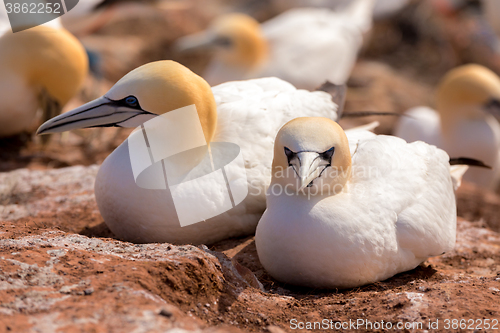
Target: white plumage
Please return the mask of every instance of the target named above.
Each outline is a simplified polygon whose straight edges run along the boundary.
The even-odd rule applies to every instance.
[[[274,76],[289,82],[298,88],[312,90],[317,88],[327,80],[336,84],[342,84],[346,82],[354,65],[363,42],[363,36],[371,29],[372,21],[371,15],[373,0],[357,0],[342,10],[334,11],[324,8],[300,8],[290,10],[260,25],[255,20],[242,14],[232,14],[221,17],[205,32],[182,38],[178,41],[178,49],[187,50],[210,46],[215,50],[214,55],[203,76],[209,84],[214,85],[229,81],[254,78]]]
[[[403,139],[387,136],[379,136],[366,132],[355,131],[351,133],[346,132],[352,156],[352,176],[347,182],[342,192],[337,194],[307,195],[308,191],[314,192],[315,187],[307,188],[304,195],[288,195],[272,193],[271,188],[280,181],[273,178],[267,199],[267,208],[258,225],[256,235],[256,245],[260,260],[266,270],[275,278],[284,282],[318,288],[343,288],[359,286],[386,279],[400,272],[413,269],[427,258],[451,250],[455,243],[456,213],[454,192],[448,156],[445,152],[422,142],[407,144]],[[297,134],[293,140],[305,150],[317,151],[319,146]],[[284,154],[281,146],[275,149],[275,164],[278,152]],[[336,147],[335,154],[346,148],[332,143]],[[326,171],[320,178],[329,176]],[[290,146],[295,142],[286,141]]]
[[[8,15],[7,10],[4,4],[0,4],[0,36],[2,36],[5,32],[10,31],[12,31],[11,23],[10,23]],[[55,29],[59,29],[62,28],[61,19],[58,17],[42,25],[45,26],[50,27]],[[17,24],[22,25],[22,22],[16,22]]]

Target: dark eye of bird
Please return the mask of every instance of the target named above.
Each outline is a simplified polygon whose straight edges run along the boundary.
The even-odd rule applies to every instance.
[[[490,99],[485,105],[486,108],[491,108],[500,109],[500,101],[496,99]]]
[[[286,156],[287,156],[288,164],[288,166],[291,166],[290,161],[295,157],[296,153],[295,153],[288,148],[286,147],[284,147],[284,151]]]
[[[320,154],[321,158],[327,161],[331,164],[331,160],[335,150],[335,147],[333,147],[328,150]]]
[[[136,97],[132,96],[130,96],[126,98],[125,101],[129,106],[134,107],[138,105],[138,101]]]

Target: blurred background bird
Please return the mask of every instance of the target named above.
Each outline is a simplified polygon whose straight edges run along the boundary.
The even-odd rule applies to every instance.
[[[316,288],[350,288],[384,280],[398,273],[413,269],[429,257],[440,255],[454,248],[456,233],[456,212],[454,191],[467,166],[452,165],[449,156],[442,150],[423,142],[407,143],[397,137],[378,135],[364,131],[344,132],[340,126],[329,119],[301,117],[291,121],[281,128],[275,140],[272,181],[267,196],[267,208],[257,226],[255,241],[260,262],[272,276],[282,282]]]
[[[43,124],[38,131],[39,135],[91,127],[136,127],[155,116],[194,104],[197,109],[203,131],[207,142],[230,142],[239,145],[243,156],[245,168],[236,172],[246,174],[251,193],[242,203],[227,212],[200,223],[182,227],[179,222],[169,189],[160,191],[141,188],[135,182],[132,171],[128,140],[118,147],[103,163],[96,178],[95,192],[99,209],[106,223],[116,236],[135,242],[210,243],[226,238],[253,233],[259,218],[265,208],[265,191],[268,185],[274,135],[285,122],[302,115],[323,116],[336,120],[338,107],[329,94],[321,91],[309,92],[305,90],[298,90],[290,84],[277,78],[267,78],[225,83],[212,88],[201,78],[182,65],[172,61],[160,61],[147,64],[132,71],[119,81],[103,97],[54,118]],[[166,145],[178,145],[176,141],[162,143]]]
[[[213,58],[203,73],[203,77],[212,85],[234,80],[274,76],[291,83],[298,88],[313,90],[326,81],[338,84],[345,83],[351,71],[363,42],[363,36],[370,30],[372,22],[373,0],[357,0],[336,12],[326,8],[303,8],[293,9],[261,24],[249,16],[242,14],[226,14],[216,19],[206,31],[182,38],[178,42],[176,46],[178,50],[184,52],[196,50],[213,50]]]
[[[85,50],[79,41],[67,31],[61,27],[58,19],[45,25],[14,33],[10,30],[10,24],[6,25],[5,16],[1,19],[4,31],[0,38],[0,97],[2,101],[0,108],[0,137],[6,137],[32,130],[43,120],[47,120],[60,113],[63,107],[81,88],[88,71],[88,62]],[[2,13],[6,14],[5,8],[1,5]]]
[[[476,65],[466,65],[454,69],[444,76],[436,90],[436,110],[426,107],[413,108],[406,113],[407,117],[402,117],[394,133],[409,142],[420,140],[440,147],[453,156],[466,156],[480,160],[492,167],[492,170],[481,170],[471,169],[464,175],[464,180],[472,182],[484,187],[495,190],[499,186],[500,176],[500,125],[495,117],[500,115],[500,77],[490,70],[482,66]]]

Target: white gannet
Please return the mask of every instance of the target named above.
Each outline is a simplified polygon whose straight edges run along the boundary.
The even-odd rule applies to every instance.
[[[467,166],[453,166],[454,178],[450,174],[449,157],[444,151],[423,142],[407,143],[402,139],[391,136],[378,135],[365,131],[344,132],[340,126],[328,118],[303,118],[293,119],[278,132],[275,142],[272,180],[267,193],[267,208],[257,226],[255,242],[260,261],[265,269],[277,280],[291,284],[319,288],[348,288],[383,280],[401,272],[413,269],[429,257],[439,255],[452,249],[455,243],[456,215],[454,188]]]
[[[7,31],[0,37],[0,98],[2,102],[0,106],[0,137],[13,135],[36,128],[39,123],[38,110],[42,108],[45,121],[60,113],[61,109],[78,91],[83,83],[88,71],[88,62],[86,53],[80,42],[68,32],[63,29],[56,29],[46,26],[40,26],[14,33]]]
[[[471,169],[464,175],[464,180],[475,183],[486,188],[495,189],[499,185],[500,177],[500,125],[492,114],[500,112],[500,79],[494,72],[480,65],[470,64],[453,69],[445,75],[439,84],[436,93],[436,110],[426,107],[419,107],[411,109],[405,113],[410,117],[401,117],[393,134],[409,142],[421,140],[434,145],[444,150],[452,156],[465,156],[480,160],[492,167],[492,170],[483,170]]]
[[[96,178],[95,193],[99,209],[106,223],[116,236],[134,242],[209,243],[229,237],[253,233],[260,217],[265,208],[265,190],[269,183],[272,158],[271,153],[275,134],[284,123],[300,115],[325,116],[335,119],[337,106],[333,103],[330,95],[324,92],[311,92],[296,89],[290,84],[276,78],[267,78],[236,82],[229,82],[212,88],[201,78],[183,66],[173,61],[159,61],[142,66],[130,72],[120,80],[101,98],[54,118],[40,127],[39,133],[59,132],[84,127],[107,126],[136,127],[155,116],[195,103],[207,142],[231,142],[240,146],[244,161],[249,188],[249,194],[243,202],[225,213],[199,223],[181,227],[169,191],[144,189],[137,186],[134,180],[129,154],[128,140],[118,147],[103,163]]]
[[[279,12],[283,12],[292,8],[315,7],[334,9],[338,9],[346,6],[353,0],[272,0],[273,7]],[[381,19],[389,17],[401,10],[408,4],[410,0],[375,0],[373,11],[373,15],[374,19]]]
[[[302,89],[314,90],[327,80],[338,85],[346,82],[356,61],[358,52],[363,43],[363,35],[370,30],[372,22],[371,15],[373,0],[357,0],[342,11],[336,12],[323,8],[305,8],[293,9],[260,25],[252,18],[243,14],[228,14],[217,19],[208,30],[178,39],[177,48],[182,51],[209,47],[215,50],[214,57],[208,66],[203,76],[209,84],[214,85],[228,81],[271,76],[280,78]]]

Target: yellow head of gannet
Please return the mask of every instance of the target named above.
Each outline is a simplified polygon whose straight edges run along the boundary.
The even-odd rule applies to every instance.
[[[458,117],[469,120],[480,119],[484,118],[484,111],[488,111],[487,106],[493,104],[500,102],[500,78],[494,72],[483,66],[473,64],[469,64],[455,68],[447,73],[443,78],[438,86],[436,94],[436,106],[442,118],[442,125],[446,126],[454,123],[454,119]]]
[[[233,13],[222,16],[214,21],[210,28],[206,31],[193,35],[182,38],[177,45],[180,50],[184,51],[208,47],[214,49],[217,59],[230,66],[248,69],[252,69],[256,67],[266,60],[268,52],[268,45],[261,31],[259,23],[254,19],[247,15],[239,13]]]
[[[294,190],[299,191],[307,187],[317,186],[321,191],[325,188],[340,191],[351,177],[351,158],[348,141],[345,132],[337,123],[327,118],[317,117],[301,117],[288,122],[278,133],[275,141],[273,167],[273,177],[272,184],[278,184],[284,187],[290,184]],[[293,173],[285,172],[289,167],[293,168]]]
[[[0,95],[2,102],[0,109],[0,136],[12,135],[28,129],[33,123],[37,109],[41,107],[44,111],[46,120],[58,114],[63,106],[75,95],[82,85],[88,70],[88,61],[86,53],[80,42],[66,30],[40,26],[25,31],[14,33],[6,32],[0,39]]]
[[[38,134],[61,132],[79,128],[111,126],[120,127],[135,127],[158,115],[190,105],[195,104],[207,143],[211,141],[215,133],[217,118],[217,107],[210,86],[201,78],[185,67],[173,61],[159,61],[144,65],[130,72],[117,82],[104,96],[71,111],[52,119],[41,126],[38,130]]]

